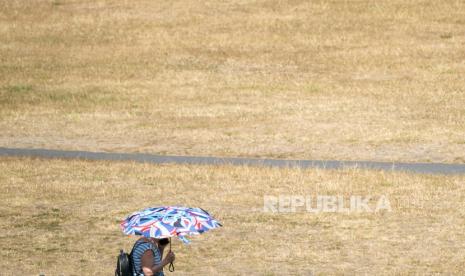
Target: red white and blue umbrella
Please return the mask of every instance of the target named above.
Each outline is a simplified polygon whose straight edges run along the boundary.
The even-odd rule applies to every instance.
[[[123,232],[128,235],[136,235],[157,238],[164,238],[177,237],[185,243],[189,243],[185,236],[200,234],[211,229],[217,228],[222,226],[219,222],[212,217],[208,212],[200,208],[193,208],[174,206],[167,206],[163,207],[158,207],[148,208],[138,212],[133,213],[120,223]]]

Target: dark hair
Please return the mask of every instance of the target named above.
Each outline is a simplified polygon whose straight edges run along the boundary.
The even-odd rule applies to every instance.
[[[169,243],[170,242],[168,238],[163,238],[159,240],[159,244],[161,245],[165,245]]]

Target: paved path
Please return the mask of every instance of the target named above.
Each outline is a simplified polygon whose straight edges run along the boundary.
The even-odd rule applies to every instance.
[[[336,169],[352,167],[367,169],[390,171],[405,171],[418,173],[439,174],[465,174],[465,164],[422,163],[399,163],[385,162],[363,161],[312,160],[295,160],[273,159],[231,158],[192,156],[170,156],[139,153],[115,153],[61,150],[39,149],[11,148],[6,148],[0,147],[0,156],[4,156],[52,158],[98,160],[131,161],[152,163],[159,164],[171,163],[182,164],[194,164],[217,165],[225,164],[279,167],[321,168],[328,169]]]

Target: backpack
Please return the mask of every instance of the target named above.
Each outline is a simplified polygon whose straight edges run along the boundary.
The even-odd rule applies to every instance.
[[[115,272],[115,276],[132,276],[132,267],[131,254],[127,253],[122,250],[120,250],[120,254],[117,258],[117,266]]]

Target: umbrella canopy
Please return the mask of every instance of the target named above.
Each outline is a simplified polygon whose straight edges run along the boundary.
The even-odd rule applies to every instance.
[[[128,235],[138,235],[147,237],[160,238],[178,237],[185,243],[189,243],[185,236],[190,235],[200,234],[214,228],[223,226],[207,212],[200,208],[194,208],[174,206],[165,206],[163,207],[156,207],[148,208],[132,214],[122,221],[120,226],[123,232]]]

